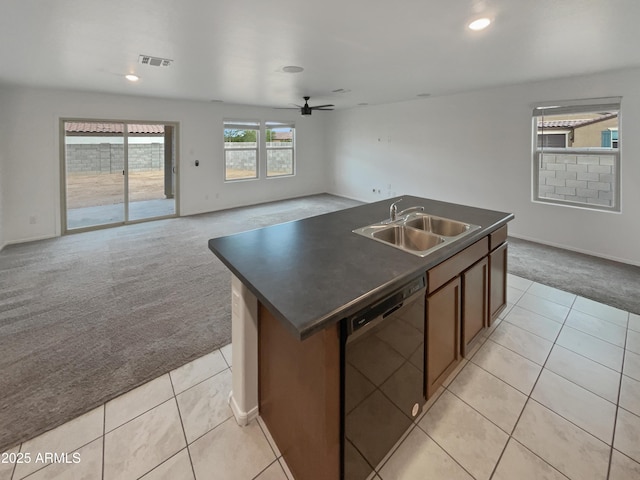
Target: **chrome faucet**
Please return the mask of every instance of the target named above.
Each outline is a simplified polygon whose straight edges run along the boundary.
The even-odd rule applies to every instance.
[[[412,212],[417,211],[424,211],[424,207],[420,206],[414,206],[401,211],[402,212],[397,213],[397,217],[402,217]]]
[[[424,207],[420,206],[415,206],[405,209],[398,213],[397,207],[397,203],[401,202],[403,200],[402,198],[392,203],[390,207],[390,221],[394,222],[397,218],[402,217],[412,212],[417,211],[424,211]]]
[[[390,207],[390,214],[389,212],[390,221],[395,221],[397,217],[398,210],[397,207],[397,203],[401,202],[403,200],[402,198],[392,203]]]

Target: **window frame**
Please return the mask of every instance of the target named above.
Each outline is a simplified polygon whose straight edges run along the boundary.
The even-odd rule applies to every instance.
[[[532,118],[532,194],[532,202],[553,205],[617,213],[621,212],[620,197],[621,184],[620,180],[621,160],[620,140],[621,124],[621,97],[609,97],[594,99],[585,99],[559,102],[555,101],[533,105]],[[587,202],[567,200],[565,196],[577,196],[578,184],[581,180],[576,180],[576,194],[566,195],[558,195],[558,198],[544,195],[540,187],[548,183],[547,175],[551,172],[542,168],[545,155],[561,155],[559,154],[587,157],[604,156],[613,158],[612,170],[610,174],[602,173],[611,177],[611,198],[600,198],[600,191],[591,204],[588,197],[584,198]],[[554,116],[566,114],[595,113],[607,111],[617,112],[617,128],[618,134],[617,147],[610,147],[554,148],[538,146],[538,135],[543,135],[544,130],[538,127],[538,121],[546,115]],[[589,175],[585,175],[587,185],[601,183],[600,180],[587,180]],[[610,205],[601,204],[596,201],[610,200]],[[540,174],[543,170],[546,175],[542,180]],[[588,168],[589,174],[592,169]],[[567,189],[571,188],[568,184]]]
[[[290,122],[266,121],[264,124],[265,135],[264,133],[265,159],[265,178],[270,179],[295,176],[296,172],[296,129],[295,122]],[[272,175],[269,174],[268,156],[269,151],[276,151],[279,150],[291,150],[291,173],[274,174]],[[291,146],[271,147],[267,146],[267,136],[266,131],[277,127],[284,128],[290,127],[292,130],[292,137]]]
[[[261,157],[260,153],[261,149],[261,122],[254,120],[223,120],[223,174],[224,182],[237,182],[257,180],[260,178]],[[256,160],[255,176],[249,177],[228,178],[227,173],[228,168],[227,163],[227,153],[232,151],[254,151]],[[256,143],[255,147],[246,147],[228,148],[225,139],[225,131],[229,129],[246,130],[254,130],[256,133]]]

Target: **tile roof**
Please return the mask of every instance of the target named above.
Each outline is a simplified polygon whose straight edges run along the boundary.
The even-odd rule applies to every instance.
[[[538,127],[547,128],[575,128],[584,126],[606,120],[617,117],[617,112],[609,113],[595,118],[583,119],[569,119],[549,120],[538,120]]]
[[[65,122],[65,132],[72,134],[120,134],[124,133],[124,123],[107,123],[85,122]],[[156,124],[128,124],[128,134],[150,134],[157,135],[164,134],[164,125]]]

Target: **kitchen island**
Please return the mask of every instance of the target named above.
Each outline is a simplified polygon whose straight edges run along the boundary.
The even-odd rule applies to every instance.
[[[510,214],[410,196],[404,196],[305,219],[209,240],[209,247],[232,272],[233,389],[230,404],[239,423],[247,423],[260,412],[296,478],[340,478],[344,447],[343,436],[344,392],[344,339],[347,320],[392,294],[400,287],[421,276],[426,280],[426,337],[451,339],[430,349],[427,338],[425,350],[426,397],[446,378],[477,334],[495,318],[506,302],[506,225],[514,216]],[[389,205],[401,198],[402,207],[422,206],[428,214],[477,225],[479,228],[423,257],[418,256],[357,234],[353,230],[389,218]],[[429,362],[430,354],[439,356]]]

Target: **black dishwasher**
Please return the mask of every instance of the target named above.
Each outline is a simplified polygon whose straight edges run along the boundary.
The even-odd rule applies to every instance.
[[[341,429],[342,433],[341,452],[341,477],[346,480],[364,480],[370,475],[411,425],[425,404],[424,353],[424,333],[426,277],[422,275],[409,282],[389,296],[342,322],[342,374]]]

